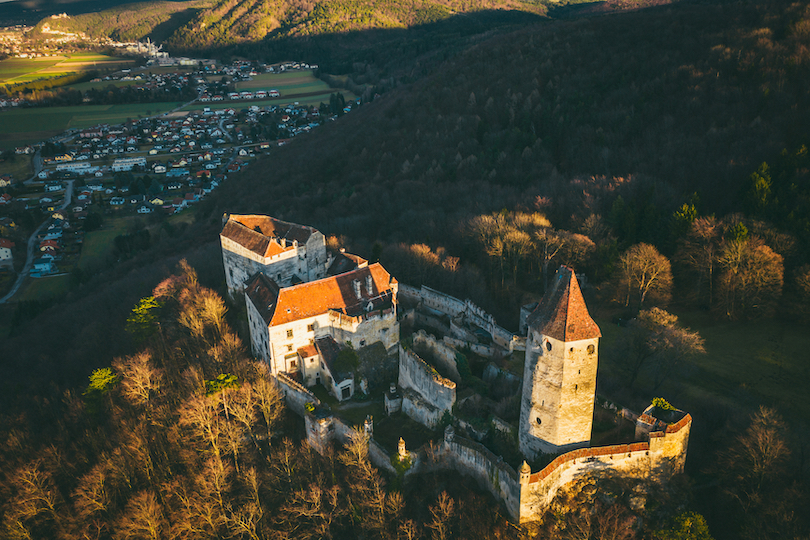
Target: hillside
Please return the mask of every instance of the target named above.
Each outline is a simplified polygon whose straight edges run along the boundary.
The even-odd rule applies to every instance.
[[[44,28],[52,31],[82,33],[94,39],[107,37],[124,42],[142,40],[148,37],[155,41],[162,41],[169,37],[177,28],[185,24],[195,16],[197,12],[211,5],[211,0],[198,0],[189,2],[145,2],[118,6],[96,12],[87,13],[61,18],[46,17],[39,22],[30,33],[31,37],[47,37],[47,33],[43,33]]]
[[[373,29],[403,29],[442,21],[457,14],[482,12],[488,10],[522,12],[528,14],[544,14],[546,9],[544,4],[521,0],[477,0],[471,3],[454,0],[428,0],[405,5],[396,1],[346,0],[300,1],[294,0],[196,0],[187,2],[152,1],[126,4],[101,11],[75,15],[64,18],[45,18],[38,23],[31,35],[42,36],[44,27],[51,31],[83,33],[93,38],[108,37],[122,41],[150,38],[162,42],[173,50],[198,51],[218,49],[238,44],[254,44],[263,40],[281,41],[291,38],[303,38]]]
[[[24,406],[12,397],[31,395],[44,416],[66,389],[81,384],[92,368],[108,365],[113,356],[126,353],[130,345],[122,328],[131,305],[151,290],[184,255],[200,271],[200,281],[218,288],[223,282],[217,238],[222,212],[259,212],[314,226],[326,234],[341,235],[349,249],[368,257],[378,255],[385,266],[404,283],[425,283],[477,301],[507,327],[514,327],[520,301],[541,291],[537,258],[504,273],[502,261],[469,234],[471,219],[497,212],[508,217],[518,211],[543,212],[554,227],[588,235],[602,247],[586,272],[597,285],[607,284],[621,250],[640,241],[649,242],[672,257],[678,239],[672,215],[685,204],[692,204],[698,216],[721,218],[735,212],[774,223],[779,232],[793,234],[798,245],[784,252],[786,285],[806,260],[809,228],[807,145],[810,18],[807,1],[730,2],[689,3],[603,17],[536,24],[509,34],[480,38],[459,54],[440,53],[428,60],[414,53],[397,88],[337,121],[276,151],[225,183],[218,194],[195,211],[196,222],[185,229],[162,228],[152,248],[138,259],[126,260],[75,289],[67,298],[37,314],[37,306],[22,306],[14,336],[4,342],[3,393],[10,409]],[[681,393],[682,403],[696,418],[690,474],[717,471],[716,444],[735,440],[728,428],[765,400],[754,393],[756,378],[743,385],[718,380],[712,394]],[[712,533],[727,538],[738,538],[740,523],[704,489],[703,500],[719,525]],[[410,46],[395,29],[356,34],[358,40],[381,36],[405,50]],[[786,402],[776,402],[799,436],[807,422]],[[760,538],[802,537],[807,532],[781,530]],[[795,496],[778,500],[805,501],[800,485]],[[760,167],[764,160],[774,166],[772,175]],[[789,377],[788,384],[800,385],[804,377]],[[706,375],[694,369],[685,377]],[[778,522],[766,516],[761,524]],[[716,485],[712,476],[702,484]]]

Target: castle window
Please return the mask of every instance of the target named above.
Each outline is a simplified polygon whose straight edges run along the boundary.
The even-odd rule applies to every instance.
[[[363,347],[366,345],[366,340],[361,340],[360,342],[360,346]]]
[[[578,389],[578,385],[575,384],[575,391],[579,390]]]
[[[550,341],[547,341],[546,344],[546,349],[549,351],[553,350],[552,349],[552,345]]]
[[[287,337],[289,338],[293,337],[293,331],[291,330],[287,330]]]
[[[593,354],[595,351],[595,347],[592,343],[591,345],[588,345],[587,350],[588,354]]]
[[[309,324],[307,327],[307,331],[310,332],[314,332],[314,322],[313,324]]]
[[[287,349],[288,351],[292,351],[293,350],[293,346],[290,344],[291,345],[287,345]]]
[[[539,426],[540,425],[542,424],[542,420],[538,417],[536,418],[536,422]]]
[[[574,352],[574,348],[572,346],[570,349],[571,354],[572,353]]]

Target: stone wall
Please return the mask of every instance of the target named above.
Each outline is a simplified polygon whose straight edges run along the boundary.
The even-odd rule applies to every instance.
[[[320,416],[315,414],[308,413],[304,415],[306,436],[308,444],[319,453],[324,454],[331,443],[336,442],[343,445],[348,443],[355,429],[339,417],[331,415]],[[368,442],[369,461],[377,467],[395,474],[395,470],[391,462],[390,456],[371,436]]]
[[[450,412],[456,399],[456,384],[452,381],[443,377],[432,368],[412,351],[406,351],[400,343],[399,350],[399,376],[398,383],[403,395],[402,410],[413,419],[431,427],[436,425],[445,412]]]
[[[683,471],[692,417],[687,414],[679,423],[670,426],[664,431],[652,433],[649,442],[640,442],[629,444],[579,449],[561,455],[536,474],[520,474],[520,523],[531,521],[551,503],[558,491],[566,485],[588,474],[620,473],[624,475],[661,482],[668,480],[672,475]]]
[[[517,520],[519,516],[520,500],[520,486],[517,475],[513,469],[499,457],[480,444],[454,435],[452,426],[445,431],[445,437],[441,449],[441,457],[444,462],[445,466],[449,466],[461,473],[475,478],[481,486],[489,491],[499,500],[503,502],[512,518]]]
[[[413,335],[413,349],[419,353],[425,350],[429,351],[436,363],[447,373],[449,378],[458,384],[461,380],[457,365],[456,355],[458,354],[455,349],[438,340],[433,336],[420,329],[418,332]]]
[[[299,415],[305,415],[307,411],[305,407],[307,403],[312,403],[316,406],[320,405],[319,399],[303,386],[298,383],[282,372],[275,374],[277,384],[285,399],[288,406]]]

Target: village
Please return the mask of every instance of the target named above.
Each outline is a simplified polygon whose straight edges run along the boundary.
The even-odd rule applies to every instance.
[[[193,88],[193,98],[183,110],[128,120],[121,124],[100,124],[82,129],[72,129],[39,144],[19,146],[13,151],[19,160],[31,160],[35,175],[27,179],[4,173],[0,180],[0,295],[16,279],[66,275],[75,269],[81,260],[85,235],[101,227],[103,222],[136,215],[153,224],[194,207],[233,174],[248,166],[255,158],[351,111],[358,102],[332,99],[330,104],[298,103],[292,94],[273,88],[227,92],[241,83],[264,85],[258,75],[297,72],[309,77],[314,66],[293,61],[266,67],[239,61],[221,67],[197,60],[192,65],[199,71],[139,72],[123,69],[98,82],[134,82],[118,90],[145,91],[169,87],[174,89]],[[36,238],[25,244],[42,215],[48,220],[37,229]]]

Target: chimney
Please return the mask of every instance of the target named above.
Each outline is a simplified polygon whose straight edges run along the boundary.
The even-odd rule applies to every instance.
[[[371,274],[370,274],[366,276],[366,285],[367,293],[370,297],[374,295],[373,284],[373,280]]]
[[[356,279],[351,283],[353,283],[354,291],[356,295],[357,299],[362,299],[361,288],[361,284],[360,280]]]

